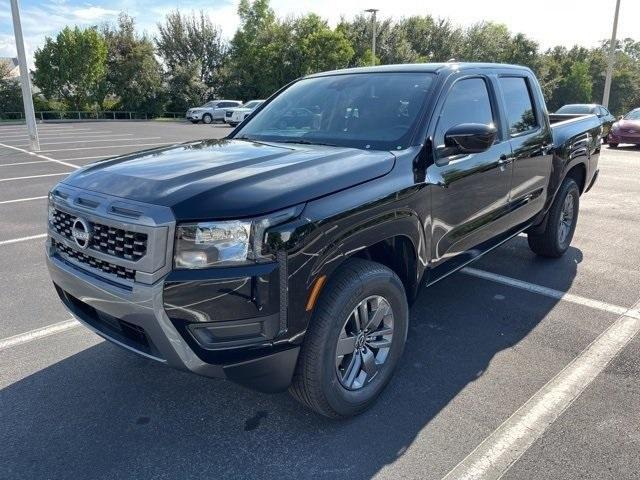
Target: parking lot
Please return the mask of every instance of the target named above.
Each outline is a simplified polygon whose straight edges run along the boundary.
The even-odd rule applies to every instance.
[[[581,200],[580,218],[571,249],[561,260],[542,260],[529,250],[525,236],[518,236],[470,267],[423,291],[411,310],[410,331],[405,353],[395,377],[372,410],[350,421],[330,421],[307,411],[286,394],[262,395],[227,382],[170,370],[111,345],[73,321],[61,305],[50,282],[44,260],[47,191],[77,167],[111,156],[199,138],[222,138],[229,127],[171,122],[90,122],[40,125],[41,153],[30,155],[25,126],[0,124],[0,479],[134,478],[387,478],[391,479],[492,478],[498,468],[503,479],[640,479],[640,336],[634,334],[640,327],[640,148],[602,149],[599,181]]]

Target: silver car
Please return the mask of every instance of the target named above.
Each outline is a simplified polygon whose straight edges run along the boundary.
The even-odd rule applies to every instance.
[[[234,100],[212,100],[199,107],[189,109],[186,113],[185,118],[195,124],[201,121],[206,124],[210,124],[214,122],[224,122],[226,109],[238,107],[242,105],[242,101]]]

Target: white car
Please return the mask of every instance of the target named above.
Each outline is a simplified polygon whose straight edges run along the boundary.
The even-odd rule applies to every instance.
[[[262,104],[266,100],[251,100],[245,104],[240,107],[232,108],[226,110],[224,121],[228,124],[232,126],[236,126],[244,120],[248,116],[253,112],[253,110]]]
[[[242,102],[237,100],[212,100],[199,107],[189,109],[186,113],[185,118],[195,124],[201,121],[206,124],[209,124],[213,122],[224,122],[226,109],[236,107],[242,106]]]

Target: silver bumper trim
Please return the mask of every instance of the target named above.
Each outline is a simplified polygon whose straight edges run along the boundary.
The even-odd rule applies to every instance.
[[[84,303],[111,316],[142,328],[159,353],[158,357],[130,346],[89,325],[86,319],[72,311],[77,319],[101,336],[116,344],[141,355],[161,362],[173,367],[211,377],[225,377],[222,366],[203,362],[191,349],[170,321],[163,308],[162,300],[163,280],[159,281],[152,285],[141,285],[134,282],[132,290],[126,290],[99,280],[77,268],[51,255],[50,250],[47,254],[47,264],[52,280],[60,289]]]

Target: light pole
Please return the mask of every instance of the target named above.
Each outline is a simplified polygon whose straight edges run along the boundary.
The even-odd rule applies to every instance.
[[[608,58],[608,60],[604,90],[602,105],[606,108],[608,108],[614,63],[615,57],[616,41],[620,4],[620,0],[616,0],[616,4],[612,34]]]
[[[371,8],[364,11],[371,14],[372,28],[372,66],[376,64],[376,33],[377,26],[376,15],[379,10]]]
[[[39,151],[40,148],[32,96],[29,72],[27,65],[23,36],[20,18],[18,0],[11,0],[12,13],[16,47],[18,57],[21,81],[22,92],[26,123],[28,131],[30,147],[32,151]]]

